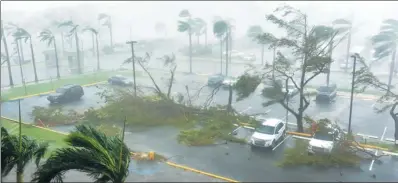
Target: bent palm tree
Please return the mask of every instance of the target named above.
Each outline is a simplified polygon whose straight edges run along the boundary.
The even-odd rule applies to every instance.
[[[1,21],[1,40],[3,41],[5,52],[5,58],[7,65],[8,72],[9,78],[9,82],[11,87],[14,86],[12,75],[10,60],[10,54],[9,56],[8,46],[5,33],[4,32],[3,21]]]
[[[332,22],[334,29],[340,34],[342,33],[347,34],[347,42],[346,59],[346,64],[345,71],[347,72],[348,67],[348,63],[350,56],[351,39],[352,33],[352,22],[345,19],[337,19]],[[330,54],[332,54],[331,52]]]
[[[68,135],[65,140],[71,147],[64,148],[56,150],[47,161],[38,168],[34,175],[33,182],[43,182],[62,181],[62,175],[69,170],[76,170],[84,172],[96,180],[96,182],[107,182],[122,183],[128,175],[128,168],[130,161],[130,153],[128,147],[123,142],[123,140],[115,136],[107,136],[103,133],[90,126],[78,125],[80,126],[76,126],[76,130]]]
[[[398,38],[398,20],[392,19],[388,19],[383,21],[383,24],[380,29],[380,32],[376,35],[372,37],[372,44],[375,50],[374,55],[374,57],[378,60],[391,56],[390,72],[389,75],[388,86],[387,91],[389,92],[391,88],[391,84],[394,72],[397,52]]]
[[[250,26],[247,32],[247,36],[253,40],[253,41],[257,41],[260,45],[261,43],[261,65],[264,65],[264,48],[266,43],[267,45],[267,42],[257,39],[257,37],[264,33],[264,32],[261,26],[257,25],[252,25],[254,26]]]
[[[107,26],[109,30],[110,36],[110,48],[113,48],[113,38],[112,27],[111,16],[104,13],[100,13],[98,16],[98,20],[100,21],[104,20],[103,26]]]
[[[59,62],[57,50],[57,47],[55,37],[53,33],[48,29],[46,29],[41,32],[40,33],[39,37],[41,42],[45,41],[47,42],[47,46],[50,46],[52,44],[54,48],[55,57],[56,61],[57,77],[59,79],[60,79]]]
[[[87,28],[83,29],[83,31],[90,31],[95,38],[96,49],[97,63],[97,69],[99,72],[100,68],[99,52],[98,36],[98,30],[95,29],[91,27],[85,27]]]
[[[58,26],[58,28],[64,27],[68,27],[70,28],[68,37],[70,37],[74,35],[76,44],[76,49],[77,61],[78,67],[77,65],[78,73],[81,74],[82,74],[81,61],[80,53],[79,42],[78,31],[79,25],[73,23],[73,21],[67,21],[60,23]]]
[[[194,26],[194,30],[193,31],[197,37],[197,42],[198,46],[200,44],[199,41],[201,35],[205,34],[206,38],[207,37],[206,32],[206,23],[203,19],[199,18],[194,18],[196,19],[193,19]]]
[[[13,35],[16,39],[17,40],[24,40],[25,42],[26,43],[29,39],[30,43],[30,48],[32,60],[33,68],[34,72],[35,82],[38,82],[38,79],[36,67],[35,57],[33,49],[32,39],[31,38],[31,34],[24,29],[19,27],[16,27],[15,32],[14,31]]]
[[[178,31],[180,32],[184,32],[188,33],[189,39],[189,54],[190,70],[191,75],[192,73],[192,38],[193,30],[192,32],[193,25],[191,19],[189,19],[185,21],[179,21],[178,24]]]
[[[225,40],[226,50],[225,54],[226,60],[226,76],[228,76],[228,46],[229,30],[229,26],[227,22],[223,20],[217,20],[213,25],[213,34],[223,42],[223,40]],[[220,53],[223,55],[224,55],[222,52]]]

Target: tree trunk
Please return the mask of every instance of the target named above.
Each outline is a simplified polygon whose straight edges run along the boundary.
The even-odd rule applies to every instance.
[[[228,104],[227,111],[230,115],[231,112],[233,112],[232,107],[233,93],[233,89],[232,85],[233,84],[229,85],[228,89],[229,88]]]
[[[37,84],[38,80],[37,71],[36,66],[34,53],[33,48],[32,39],[30,38],[29,37],[30,41],[30,46],[32,61],[34,73],[35,81]]]
[[[9,78],[9,82],[11,87],[15,86],[14,85],[12,76],[11,63],[9,54],[8,47],[6,39],[6,36],[4,32],[3,24],[1,21],[1,32],[2,36],[3,34],[2,39],[4,46],[7,62],[7,66]]]
[[[192,75],[192,34],[190,29],[189,32],[189,56],[190,68],[190,72]]]
[[[65,44],[64,35],[62,31],[61,33],[61,39],[62,53],[61,55],[62,57],[65,50]]]
[[[23,183],[24,181],[24,179],[23,172],[17,172],[16,177],[16,182],[19,183]]]
[[[390,70],[388,84],[387,90],[389,93],[391,89],[391,85],[394,73],[395,64],[396,52],[396,48],[394,48],[394,50],[392,54],[392,57],[390,66]]]
[[[205,29],[205,46],[207,49],[207,26]]]
[[[22,62],[23,64],[24,60],[25,62],[23,49],[22,42],[21,40],[18,40],[19,42],[20,53],[21,55],[20,54]]]
[[[348,40],[346,54],[347,54],[346,57],[346,61],[345,72],[349,71],[348,70],[348,64],[350,56],[350,52],[351,40],[351,32],[352,28],[351,25],[350,25],[348,37]]]
[[[221,65],[220,69],[220,73],[222,76],[223,64],[223,41],[224,40],[220,39],[220,52],[221,50],[220,55],[220,62],[221,64],[220,67]]]
[[[80,55],[79,40],[77,33],[77,31],[75,31],[75,35],[76,51],[76,56],[78,67],[77,65],[78,73],[78,74],[82,74],[81,65]]]
[[[398,103],[396,101],[396,104],[395,102],[389,112],[391,117],[393,118],[395,124],[395,128],[394,139],[395,140],[394,144],[397,145],[398,145],[397,140],[398,142],[398,114],[396,113],[395,112],[396,106],[397,108]]]
[[[229,58],[228,60],[229,55],[228,52],[229,42],[228,38],[229,40],[229,36],[228,31],[225,39],[226,39],[225,45],[226,47],[226,52],[225,56],[226,60],[226,70],[225,75],[228,76],[228,72],[229,66],[228,68],[229,64],[228,66]]]
[[[99,71],[100,70],[100,66],[99,51],[98,36],[96,33],[95,38],[96,44],[96,48],[97,62],[97,70]]]
[[[200,45],[200,36],[197,36],[197,45]]]
[[[273,50],[273,54],[272,69],[272,77],[274,81],[275,78],[275,66],[276,52],[276,47],[274,47]]]
[[[232,50],[232,42],[231,29],[229,28],[228,32],[228,36],[229,48],[227,49]],[[233,53],[229,52],[228,57],[229,57],[228,60],[229,63],[232,63],[232,55],[231,54]]]
[[[264,66],[264,49],[265,45],[263,44],[262,43],[261,52],[261,65]]]
[[[92,51],[94,57],[95,55],[95,51],[96,53],[95,46],[95,39],[96,39],[94,34],[92,34]]]
[[[57,51],[56,41],[54,39],[53,43],[55,51],[56,66],[57,72],[57,79],[60,79],[59,63],[59,59]]]

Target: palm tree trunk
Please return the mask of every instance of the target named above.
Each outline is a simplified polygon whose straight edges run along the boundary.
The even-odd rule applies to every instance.
[[[95,55],[95,41],[96,37],[95,39],[94,34],[92,34],[92,52],[94,57]]]
[[[110,46],[113,50],[113,34],[112,25],[109,25],[110,40]]]
[[[34,53],[33,48],[32,39],[30,38],[29,37],[30,41],[30,46],[32,61],[34,73],[35,81],[37,84],[38,80],[37,71],[36,66]]]
[[[396,55],[397,51],[396,49],[396,45],[393,47],[395,47],[392,55],[390,69],[388,84],[387,90],[389,93],[391,89],[391,85],[394,73],[395,63]]]
[[[9,82],[11,87],[15,86],[14,85],[12,76],[12,72],[11,68],[10,59],[8,48],[7,42],[6,39],[6,35],[4,33],[3,22],[1,22],[1,32],[2,36],[3,34],[2,39],[4,46],[7,62],[7,66],[9,78]]]
[[[264,49],[265,45],[263,44],[262,43],[261,52],[261,65],[264,66]]]
[[[65,44],[64,35],[62,31],[61,34],[61,40],[62,52],[62,56],[65,50]]]
[[[57,75],[57,79],[60,79],[59,63],[59,59],[58,56],[56,43],[55,38],[53,42],[54,46],[55,55],[56,63]]]
[[[330,82],[331,67],[331,63],[329,63],[328,66],[326,78],[326,85],[329,86]],[[329,46],[329,55],[330,59],[332,59],[333,49],[333,40],[332,40]]]
[[[16,182],[19,183],[23,183],[24,181],[23,176],[23,172],[17,172],[16,177]]]
[[[21,56],[19,42],[18,40],[15,40],[16,48],[17,46],[17,51],[19,62],[20,71],[22,84],[26,83],[24,81],[24,77],[23,73]]]
[[[75,31],[75,35],[76,51],[77,61],[78,67],[77,65],[78,70],[78,74],[82,74],[81,67],[80,53],[79,44],[79,39],[77,33],[77,31]]]
[[[276,52],[276,47],[274,47],[273,50],[273,54],[272,69],[272,77],[274,81],[275,78],[275,66]]]
[[[223,41],[224,40],[220,39],[220,60],[221,66],[220,64],[221,68],[220,66],[221,71],[220,69],[220,74],[222,74],[223,66]]]
[[[352,27],[350,27],[348,36],[348,40],[346,54],[346,61],[345,72],[349,71],[348,70],[348,63],[350,58],[350,54],[351,38],[351,31]]]
[[[22,64],[25,60],[24,59],[24,54],[23,50],[22,41],[21,40],[17,40],[19,41],[19,45],[18,43],[20,51],[21,56],[20,54],[22,62]]]
[[[228,58],[229,56],[228,51],[229,43],[228,38],[229,40],[229,36],[228,31],[225,40],[226,38],[226,45],[225,43],[226,47],[226,57],[225,55],[226,59],[226,73],[225,71],[226,75],[227,77],[228,75],[228,70],[229,66],[228,68],[229,64],[228,66],[229,59]]]
[[[192,75],[192,34],[190,29],[189,32],[189,49],[190,55],[189,53],[190,68],[190,72]]]
[[[206,25],[205,32],[205,47],[207,47],[207,27]]]
[[[18,113],[19,131],[19,139],[18,156],[21,156],[22,152],[22,123],[21,107],[20,100],[18,100]],[[18,158],[17,167],[17,172],[16,179],[18,183],[22,183],[23,181],[23,177],[22,162],[21,158]]]
[[[95,35],[96,47],[97,61],[97,70],[99,71],[100,70],[100,66],[99,53],[99,48],[98,39],[98,35]]]

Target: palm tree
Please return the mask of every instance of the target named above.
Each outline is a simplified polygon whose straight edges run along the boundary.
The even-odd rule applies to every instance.
[[[4,47],[5,51],[5,57],[7,64],[8,73],[9,77],[9,82],[11,87],[14,86],[12,75],[10,60],[10,56],[9,54],[7,42],[5,32],[4,34],[4,29],[3,22],[1,19],[1,39],[3,42]]]
[[[191,75],[192,73],[192,38],[194,22],[193,21],[191,18],[191,15],[188,10],[182,10],[179,15],[179,16],[183,18],[188,18],[184,21],[178,21],[178,31],[180,32],[184,32],[188,33],[189,39],[189,52],[190,70]]]
[[[218,20],[220,21],[216,21],[213,25],[213,31],[214,35],[222,41],[225,40],[226,50],[226,55],[225,53],[226,61],[226,76],[228,76],[228,41],[230,30],[229,24],[226,21],[222,20]],[[222,55],[224,54],[222,53],[221,53]]]
[[[48,47],[52,44],[54,48],[55,57],[56,61],[57,77],[59,79],[60,79],[59,62],[59,60],[58,55],[56,42],[54,34],[48,29],[46,29],[41,32],[40,33],[39,37],[41,42],[47,41],[46,42]]]
[[[99,72],[100,68],[99,52],[98,36],[98,30],[95,29],[91,27],[86,27],[86,28],[82,30],[84,31],[90,31],[94,37],[95,39],[96,48],[97,56],[97,69]]]
[[[110,36],[110,48],[113,48],[113,38],[112,27],[111,16],[104,13],[100,13],[98,16],[98,21],[100,21],[104,20],[103,26],[107,26],[109,30]]]
[[[205,36],[205,41],[206,43],[204,44],[207,44],[207,27],[206,23],[203,19],[199,18],[194,18],[196,19],[193,19],[194,26],[194,30],[193,30],[195,34],[197,37],[197,43],[199,46],[199,42],[200,36],[204,34]]]
[[[68,147],[56,150],[45,163],[40,166],[35,173],[33,180],[35,182],[44,182],[61,181],[64,173],[70,170],[76,170],[84,172],[95,179],[95,182],[106,182],[123,183],[128,175],[128,169],[130,161],[130,153],[128,147],[123,143],[124,133],[122,133],[122,139],[115,136],[108,136],[91,126],[80,125],[76,126],[76,130],[68,135],[65,140],[71,147]]]
[[[394,73],[396,57],[397,53],[398,37],[398,20],[394,19],[387,19],[382,22],[382,25],[378,34],[372,37],[372,44],[375,50],[374,55],[374,57],[378,60],[391,56],[390,72],[389,76],[388,85],[387,91],[389,92],[391,88],[391,84]]]
[[[257,25],[252,25],[254,26],[250,26],[247,32],[247,36],[253,40],[254,41],[259,42],[257,43],[261,44],[261,65],[264,65],[264,48],[266,43],[267,45],[267,42],[262,40],[257,39],[258,36],[264,33],[264,32],[261,26]]]
[[[25,42],[26,43],[29,39],[30,45],[31,54],[33,67],[34,72],[35,82],[38,82],[38,79],[36,67],[35,57],[33,49],[32,39],[31,38],[31,34],[24,29],[19,27],[15,27],[15,32],[14,30],[13,37],[17,38],[15,39],[18,40],[24,40]],[[22,55],[24,54],[22,53],[21,53]],[[20,46],[22,46],[21,44]]]
[[[71,38],[74,34],[76,46],[76,51],[78,66],[78,73],[81,74],[82,74],[81,63],[80,50],[79,46],[79,42],[78,31],[79,25],[72,23],[74,22],[70,20],[70,21],[61,22],[58,26],[60,28],[64,27],[68,27],[70,28],[68,37]]]
[[[35,140],[28,137],[22,134],[21,110],[20,103],[19,99],[19,136],[14,135],[10,135],[7,130],[3,126],[1,129],[1,140],[2,144],[1,151],[2,152],[1,157],[2,177],[7,176],[12,169],[16,166],[16,182],[20,183],[23,182],[23,176],[24,170],[26,165],[34,159],[37,167],[40,161],[44,156],[47,151],[48,147],[48,143],[40,143]]]
[[[350,60],[350,49],[351,45],[352,29],[352,22],[345,19],[337,19],[332,22],[332,24],[335,29],[335,30],[339,32],[339,34],[344,33],[348,35],[347,38],[347,42],[346,59],[346,65],[345,70],[347,73],[349,58]],[[330,51],[332,51],[331,49]],[[332,54],[331,52],[330,54]]]

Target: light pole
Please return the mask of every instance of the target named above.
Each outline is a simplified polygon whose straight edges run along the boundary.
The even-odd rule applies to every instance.
[[[351,129],[352,115],[352,110],[353,98],[355,83],[354,84],[355,79],[356,63],[357,58],[357,54],[353,54],[355,55],[351,55],[351,59],[352,58],[354,59],[353,68],[351,88],[350,104],[349,119],[348,129],[348,133],[351,133]]]
[[[134,46],[135,43],[137,43],[137,41],[130,41],[126,42],[126,44],[130,44],[131,45],[132,57],[133,74],[133,78],[134,82],[133,80],[134,84],[133,82],[134,86],[134,95],[136,98],[137,94],[136,79],[135,64]]]

